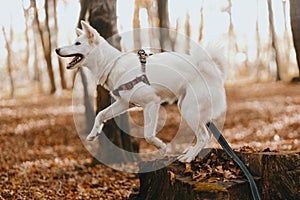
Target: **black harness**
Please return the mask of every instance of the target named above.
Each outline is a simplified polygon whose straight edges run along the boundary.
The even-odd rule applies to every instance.
[[[150,85],[150,83],[145,73],[146,71],[146,59],[148,56],[144,50],[142,49],[141,49],[136,53],[139,55],[139,59],[141,64],[141,70],[143,74],[130,81],[119,86],[119,87],[112,91],[112,94],[118,97],[120,97],[120,93],[118,92],[126,90],[130,90],[137,84],[141,82],[146,83],[144,84]]]

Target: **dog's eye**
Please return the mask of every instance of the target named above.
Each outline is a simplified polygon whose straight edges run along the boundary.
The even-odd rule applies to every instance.
[[[76,42],[75,45],[80,45],[81,43],[80,42]]]

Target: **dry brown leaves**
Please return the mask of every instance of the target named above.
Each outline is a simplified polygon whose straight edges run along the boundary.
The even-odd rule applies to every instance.
[[[0,100],[0,199],[63,199],[125,199],[138,185],[138,181],[135,175],[117,172],[103,165],[98,165],[93,167],[87,166],[92,158],[82,145],[74,126],[73,120],[71,92],[61,97],[50,96],[44,97],[35,97],[24,99]],[[299,91],[300,85],[289,85],[278,83],[258,84],[237,88],[238,87],[227,88],[228,105],[226,122],[222,131],[225,137],[233,148],[239,149],[245,145],[251,146],[256,148],[246,147],[240,151],[252,152],[256,149],[267,151],[280,150],[300,150],[300,133],[300,95]],[[226,181],[241,177],[242,173],[232,160],[225,156],[221,156],[216,152],[212,152],[205,157],[183,167],[182,174],[191,176],[195,180],[202,182]],[[167,108],[172,114],[168,115],[169,120],[166,127],[159,136],[165,141],[169,141],[173,138],[177,131],[180,118],[175,105],[171,105]],[[145,141],[140,141],[140,147],[151,148]],[[175,175],[169,172],[171,179],[175,182]]]
[[[225,182],[235,179],[246,178],[243,173],[239,166],[235,163],[233,159],[230,157],[223,151],[219,149],[211,149],[207,155],[203,158],[197,157],[194,162],[189,163],[185,163],[185,168],[182,173],[185,175],[190,175],[194,181],[212,183],[220,181]],[[263,152],[278,152],[275,150],[270,150],[270,148],[267,148],[261,151],[255,149],[254,147],[246,145],[242,147],[237,151],[242,152],[248,153]],[[207,151],[207,148],[202,151]]]
[[[190,163],[186,163],[185,165],[185,169],[183,173],[185,175],[191,175],[192,179],[199,182],[204,182],[213,183],[219,181],[223,181],[225,182],[231,180],[229,179],[243,178],[243,174],[239,167],[234,163],[233,159],[227,156],[224,153],[220,154],[220,150],[213,149],[203,158],[198,158],[194,161]]]
[[[118,172],[104,165],[100,165],[91,166],[92,157],[84,148],[77,134],[73,120],[71,104],[71,93],[64,97],[59,97],[52,96],[13,100],[0,100],[0,166],[0,199],[10,200],[11,199],[123,199],[129,196],[139,185],[137,176],[133,174]]]

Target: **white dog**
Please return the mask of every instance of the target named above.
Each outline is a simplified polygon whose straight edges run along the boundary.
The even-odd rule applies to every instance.
[[[158,113],[161,103],[178,100],[178,106],[185,120],[195,133],[197,140],[196,144],[192,147],[188,148],[178,159],[183,162],[191,162],[205,145],[210,136],[205,126],[206,123],[213,120],[217,120],[226,112],[226,98],[224,86],[225,71],[226,67],[222,54],[219,49],[209,46],[205,51],[200,48],[191,55],[180,54],[173,52],[168,52],[155,54],[147,58],[146,75],[151,85],[139,81],[132,89],[119,91],[120,96],[116,96],[111,93],[116,100],[113,104],[100,112],[96,117],[92,132],[87,136],[87,140],[93,140],[101,132],[104,122],[125,112],[129,109],[129,103],[141,106],[144,111],[144,136],[146,141],[156,146],[163,155],[166,151],[167,145],[156,137],[156,130],[158,117]],[[56,49],[58,55],[64,57],[74,57],[67,67],[67,69],[73,69],[84,66],[88,67],[102,86],[111,92],[123,84],[129,82],[142,74],[141,67],[138,56],[133,53],[123,53],[116,49],[100,36],[98,32],[86,22],[82,21],[83,30],[77,29],[78,37],[74,44]]]

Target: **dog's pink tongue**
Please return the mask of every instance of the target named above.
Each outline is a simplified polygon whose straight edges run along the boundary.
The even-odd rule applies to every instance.
[[[71,68],[79,62],[81,61],[81,57],[79,56],[75,56],[68,65],[67,68],[68,69],[70,69]]]
[[[71,61],[66,68],[68,69],[72,68],[72,65],[73,67],[76,63],[78,58],[76,55]]]
[[[76,64],[79,59],[79,57],[77,56],[75,56],[70,63],[72,65]]]

